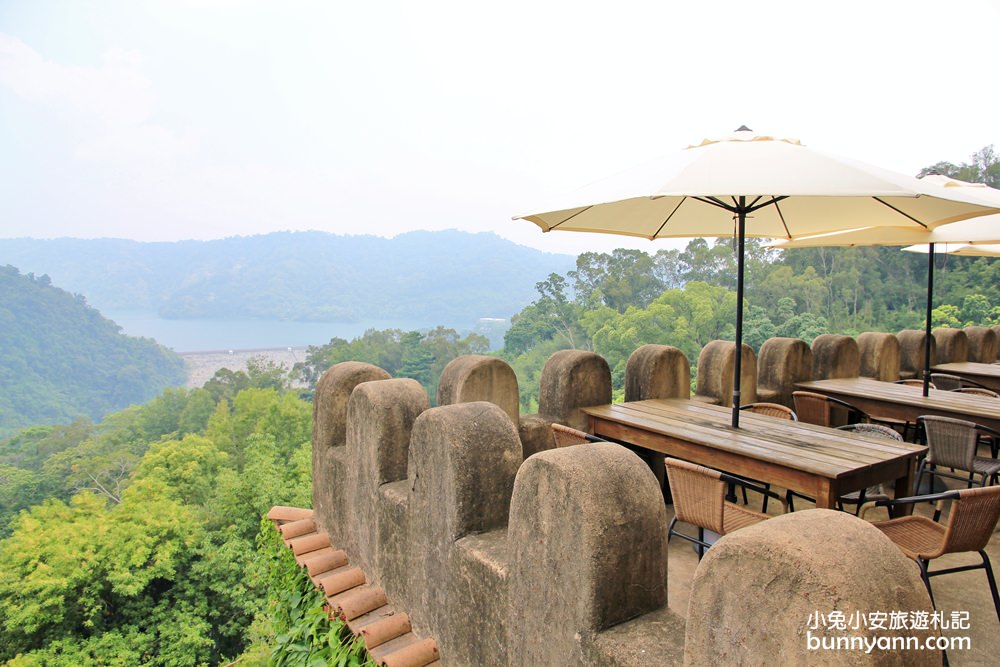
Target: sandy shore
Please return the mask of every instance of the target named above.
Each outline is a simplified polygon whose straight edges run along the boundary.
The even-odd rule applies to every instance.
[[[220,368],[226,368],[234,371],[245,370],[248,359],[256,357],[263,357],[290,370],[296,362],[306,361],[306,347],[295,347],[293,348],[242,350],[227,350],[181,353],[180,356],[184,359],[187,376],[186,387],[193,388],[202,387]]]

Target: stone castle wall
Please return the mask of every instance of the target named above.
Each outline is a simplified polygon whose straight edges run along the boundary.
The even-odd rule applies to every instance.
[[[556,449],[549,425],[554,422],[586,427],[580,407],[610,402],[610,374],[606,361],[589,352],[565,351],[552,356],[542,375],[540,415],[518,415],[516,376],[503,362],[491,357],[459,357],[443,374],[436,408],[416,381],[390,378],[381,368],[351,361],[333,366],[319,381],[315,396],[313,457],[315,521],[411,619],[416,632],[437,638],[443,660],[450,665],[594,665],[703,664],[703,655],[719,655],[721,645],[738,635],[741,655],[753,655],[761,614],[731,607],[738,599],[760,597],[761,568],[771,585],[790,590],[796,586],[796,562],[809,564],[830,554],[810,553],[810,543],[787,539],[787,530],[802,531],[783,517],[722,539],[698,569],[701,605],[688,622],[667,609],[667,513],[657,476],[647,462],[621,446],[603,442]],[[917,608],[930,608],[916,570],[879,531],[849,516],[821,511],[809,521],[833,543],[849,537],[855,558],[878,555],[866,568],[865,603],[875,599],[892,609],[903,599]],[[641,349],[629,364],[634,395],[687,398],[689,365],[676,348],[654,346]],[[760,643],[761,664],[777,645],[791,664],[848,664],[840,654],[808,655],[803,648],[804,618],[786,622],[786,634]],[[831,592],[831,605],[849,607],[858,587],[843,586],[842,576],[812,566],[810,583]],[[747,563],[719,547],[738,535],[754,549],[755,559]],[[788,368],[802,367],[802,350],[788,345]],[[884,653],[853,664],[893,664]],[[766,618],[789,600],[764,605]],[[923,664],[919,655],[906,664]]]

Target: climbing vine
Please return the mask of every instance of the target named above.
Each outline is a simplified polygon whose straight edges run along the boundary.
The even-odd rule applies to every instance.
[[[253,645],[240,660],[238,664],[274,667],[375,667],[375,663],[368,657],[360,640],[354,638],[341,620],[331,620],[324,609],[325,599],[312,583],[306,571],[297,564],[291,551],[284,544],[279,534],[266,517],[262,519],[257,539],[258,564],[254,576],[267,591],[266,606],[257,617],[252,632],[254,639]]]

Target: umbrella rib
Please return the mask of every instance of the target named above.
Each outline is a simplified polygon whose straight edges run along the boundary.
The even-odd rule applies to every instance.
[[[788,227],[782,211],[778,203],[780,202],[776,201],[774,203],[775,208],[782,223],[787,238],[792,238],[791,232]]]
[[[925,229],[929,229],[928,225],[925,224],[919,220],[908,214],[896,207],[876,196],[872,198],[903,216],[909,219],[919,225]]]
[[[772,196],[771,199],[758,206],[756,203],[762,197],[758,197],[751,205],[747,207],[747,212],[751,213],[771,205],[777,205],[778,202],[788,198],[788,196]]]
[[[571,220],[575,217],[593,208],[593,205],[589,205],[584,208],[563,220],[549,227],[548,231],[555,229],[562,225]]]
[[[688,197],[683,197],[677,205],[664,220],[651,237],[651,238],[656,238],[659,234],[669,222],[674,215],[687,198]]]
[[[701,202],[722,208],[736,214],[737,210],[734,206],[729,205],[715,197],[711,196],[705,197],[696,197],[694,199]]]

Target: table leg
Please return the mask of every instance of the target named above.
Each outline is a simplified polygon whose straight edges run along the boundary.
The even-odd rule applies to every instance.
[[[830,484],[830,480],[823,480],[819,491],[816,498],[816,509],[836,509],[836,504],[838,496],[835,489]]]
[[[894,499],[904,498],[914,495],[915,472],[916,466],[916,457],[909,460],[905,475],[895,480],[893,495]],[[890,518],[895,518],[912,514],[913,508],[913,504],[902,505],[888,508],[889,512]]]

